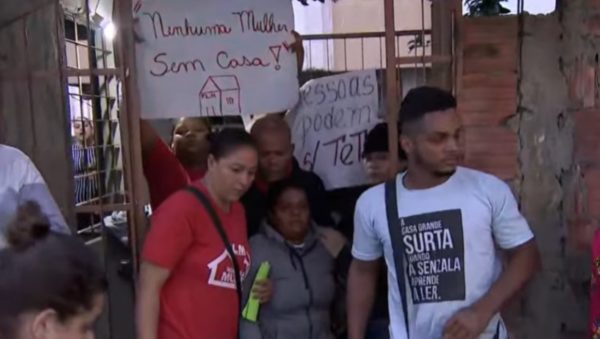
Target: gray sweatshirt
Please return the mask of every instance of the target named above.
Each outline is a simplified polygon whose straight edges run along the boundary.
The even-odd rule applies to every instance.
[[[244,293],[244,306],[247,301],[258,268],[263,261],[268,261],[271,266],[269,277],[273,284],[273,295],[269,302],[260,306],[260,311],[257,323],[252,323],[242,318],[240,327],[241,339],[332,339],[330,314],[335,293],[334,270],[334,259],[317,237],[317,226],[312,226],[302,247],[295,247],[284,240],[282,236],[269,225],[263,222],[260,232],[250,239],[252,262],[249,275],[245,280]]]
[[[50,221],[52,230],[65,233],[71,233],[58,207],[50,193],[40,173],[28,157],[18,149],[0,144],[0,249],[6,246],[5,236],[6,226],[12,219],[18,207],[26,201],[33,201],[39,204],[43,213],[47,216]]]

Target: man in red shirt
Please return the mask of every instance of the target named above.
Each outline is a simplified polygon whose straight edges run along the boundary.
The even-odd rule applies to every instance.
[[[188,184],[202,178],[206,170],[206,162],[208,154],[209,144],[207,137],[211,132],[211,126],[208,118],[182,118],[174,128],[172,138],[171,149],[164,143],[147,121],[141,121],[141,132],[144,173],[148,184],[152,208],[155,209],[172,194],[183,188]]]

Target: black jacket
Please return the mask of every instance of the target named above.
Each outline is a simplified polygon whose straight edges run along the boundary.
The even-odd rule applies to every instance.
[[[333,226],[333,222],[328,205],[326,192],[322,180],[314,173],[302,170],[294,159],[291,177],[302,184],[306,190],[311,210],[312,218],[318,225],[325,226]],[[247,224],[248,237],[250,237],[258,232],[262,221],[266,217],[268,209],[266,193],[263,193],[254,183],[246,194],[240,199],[245,208]]]

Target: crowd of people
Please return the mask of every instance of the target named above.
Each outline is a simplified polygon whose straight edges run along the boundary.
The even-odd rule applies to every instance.
[[[258,120],[250,130],[227,128],[215,131],[207,118],[182,118],[174,127],[170,142],[165,143],[146,121],[141,126],[143,165],[153,209],[150,228],[142,250],[135,320],[138,339],[348,339],[508,338],[508,330],[500,315],[504,306],[533,278],[540,263],[534,237],[508,185],[493,176],[460,166],[464,147],[463,129],[452,93],[430,86],[411,89],[402,102],[399,125],[399,154],[390,154],[387,124],[379,124],[369,132],[364,143],[363,164],[369,179],[368,185],[328,193],[318,175],[301,169],[294,158],[290,127],[280,115],[272,114]],[[0,156],[0,339],[69,339],[93,337],[93,324],[102,311],[107,284],[98,259],[82,242],[69,235],[69,229],[33,163],[19,150],[1,145]],[[593,222],[579,218],[574,224],[572,233],[579,246],[590,249],[600,242]],[[258,303],[258,316],[247,316],[242,310]]]

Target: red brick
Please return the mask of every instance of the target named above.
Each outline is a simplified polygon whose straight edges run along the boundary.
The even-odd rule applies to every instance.
[[[577,107],[587,108],[591,108],[595,106],[596,85],[596,70],[594,66],[589,65],[583,61],[578,61],[572,69],[569,75],[569,93],[571,101],[575,103]]]
[[[471,74],[463,75],[461,79],[461,89],[465,90],[471,88],[484,88],[492,90],[493,89],[508,88],[512,89],[516,92],[518,78],[516,73],[507,73],[483,74]]]
[[[492,101],[478,100],[459,100],[458,107],[458,112],[465,126],[497,126],[503,124],[506,120],[515,115],[516,111],[516,103],[510,100],[496,100]]]
[[[589,164],[596,164],[600,165],[600,111],[582,111],[574,114],[575,122],[575,157],[577,161],[583,162]]]
[[[596,217],[600,217],[600,168],[586,169],[583,174],[583,180],[587,194],[587,210],[590,215]]]
[[[591,35],[599,36],[600,34],[600,15],[593,15],[587,18],[587,27],[588,33],[593,34]]]
[[[493,158],[485,157],[472,157],[464,160],[467,167],[475,169],[494,175],[503,180],[512,180],[518,177],[519,169],[518,164],[513,157],[497,157]]]
[[[474,100],[487,101],[491,101],[504,100],[508,99],[516,104],[517,100],[517,88],[515,87],[512,88],[508,87],[494,87],[474,86],[472,87],[464,87],[460,92],[460,98],[466,101]]]
[[[476,42],[495,42],[502,41],[506,39],[515,39],[518,35],[518,21],[516,17],[483,17],[473,18],[465,17],[462,22],[463,40],[465,43]]]
[[[513,40],[501,43],[481,43],[465,45],[463,51],[463,74],[498,72],[496,73],[515,73],[517,68],[518,52],[516,37]]]
[[[477,127],[467,128],[465,135],[465,146],[466,150],[465,165],[496,175],[505,180],[512,179],[518,175],[519,166],[518,159],[518,139],[515,133],[503,127],[490,127]]]

